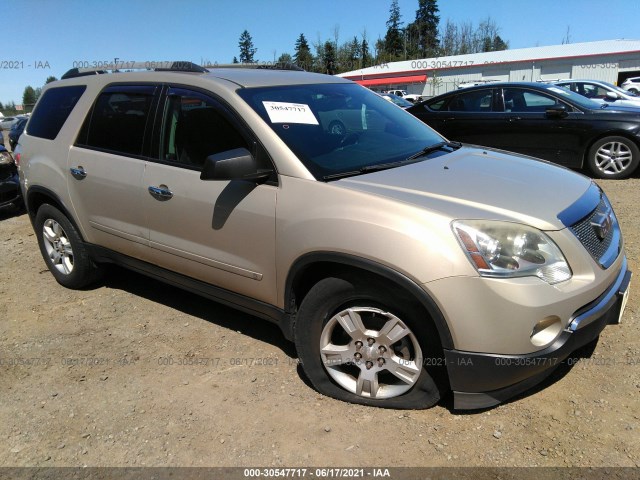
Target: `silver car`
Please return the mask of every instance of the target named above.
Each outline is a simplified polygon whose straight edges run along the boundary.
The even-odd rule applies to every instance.
[[[533,158],[447,141],[419,120],[365,88],[341,78],[300,72],[257,69],[206,69],[190,64],[172,64],[156,70],[124,73],[69,72],[60,80],[45,87],[21,141],[20,176],[24,196],[45,263],[60,285],[80,289],[99,280],[104,263],[115,263],[277,323],[296,347],[304,373],[319,392],[344,401],[389,408],[427,408],[452,391],[456,409],[492,407],[541,381],[577,348],[596,339],[605,326],[622,318],[631,278],[619,224],[607,196],[589,178]],[[349,119],[343,131],[328,126],[347,111]]]
[[[600,103],[609,105],[613,108],[617,106],[640,108],[640,98],[631,92],[604,81],[588,80],[564,80],[555,83],[555,84],[569,89],[590,99]]]
[[[619,86],[623,89],[635,95],[640,94],[640,77],[632,77],[627,79]]]

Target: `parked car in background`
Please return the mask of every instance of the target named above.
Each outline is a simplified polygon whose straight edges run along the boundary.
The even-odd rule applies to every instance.
[[[401,97],[409,101],[414,104],[424,100],[426,98],[421,95],[415,94],[408,94]]]
[[[403,97],[408,94],[406,90],[396,89],[391,89],[393,90],[389,90],[382,92],[385,94],[391,94],[396,95],[400,97]]]
[[[640,77],[632,77],[627,79],[620,85],[623,89],[635,94],[640,94]]]
[[[564,80],[553,83],[559,86],[567,88],[574,92],[599,103],[608,103],[615,107],[620,106],[633,107],[640,108],[640,97],[619,87],[607,82],[594,80]]]
[[[547,160],[572,168],[588,167],[596,178],[624,179],[634,173],[640,162],[640,111],[636,109],[596,103],[563,87],[542,83],[506,82],[467,88],[447,93],[413,106],[407,110],[451,140],[497,148],[520,153]]]
[[[0,208],[7,207],[11,207],[18,208],[22,206],[22,200],[19,182],[19,177],[16,165],[13,156],[6,149],[4,145],[0,145]]]
[[[387,93],[385,94],[381,94],[382,98],[393,103],[398,106],[405,109],[410,107],[414,105],[413,103],[407,100],[402,97],[392,94]]]
[[[9,117],[5,117],[1,119],[0,120],[0,131],[10,131],[13,125],[17,122],[18,118],[16,116],[13,116]]]
[[[484,79],[480,79],[480,80],[471,81],[458,84],[457,87],[458,89],[462,89],[474,86],[483,85],[487,85],[485,84],[489,83],[497,82],[497,80],[493,80],[489,79],[485,80]]]
[[[28,117],[23,117],[18,119],[18,120],[13,126],[10,131],[8,135],[9,139],[9,143],[12,151],[14,151],[18,142],[20,136],[23,132],[28,121]]]

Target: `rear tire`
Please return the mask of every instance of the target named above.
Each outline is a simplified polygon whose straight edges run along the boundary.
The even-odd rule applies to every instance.
[[[325,278],[311,288],[300,306],[295,325],[295,344],[302,367],[312,384],[319,392],[342,401],[386,408],[407,409],[423,409],[434,405],[440,400],[440,391],[430,371],[444,366],[439,343],[435,328],[424,313],[403,295],[392,295],[388,288],[341,278]]]
[[[40,249],[46,264],[56,280],[65,287],[75,289],[82,289],[92,284],[100,277],[101,269],[91,260],[88,251],[76,229],[66,216],[56,208],[48,204],[44,204],[38,209],[34,225]]]

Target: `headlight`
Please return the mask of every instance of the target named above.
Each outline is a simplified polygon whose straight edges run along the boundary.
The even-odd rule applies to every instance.
[[[8,165],[12,163],[13,163],[13,159],[10,153],[6,151],[0,151],[0,165]]]
[[[550,238],[541,231],[528,226],[506,222],[474,220],[453,221],[452,228],[460,243],[475,267],[482,276],[503,278],[508,277],[536,276],[550,284],[554,284],[570,279],[572,272],[561,251]]]

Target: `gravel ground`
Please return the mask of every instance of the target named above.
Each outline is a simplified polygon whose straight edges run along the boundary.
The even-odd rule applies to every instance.
[[[132,273],[114,267],[99,286],[85,291],[72,291],[59,286],[45,267],[27,216],[0,212],[0,279],[0,466],[375,466],[579,466],[640,467],[640,343],[638,334],[640,302],[635,278],[622,326],[608,326],[597,343],[579,351],[572,366],[564,364],[544,384],[508,403],[489,410],[467,413],[453,411],[449,397],[432,409],[421,411],[394,411],[351,405],[321,396],[310,387],[298,367],[294,349],[271,324]],[[623,228],[631,270],[639,272],[640,222],[637,212],[640,178],[600,182],[613,202]]]

